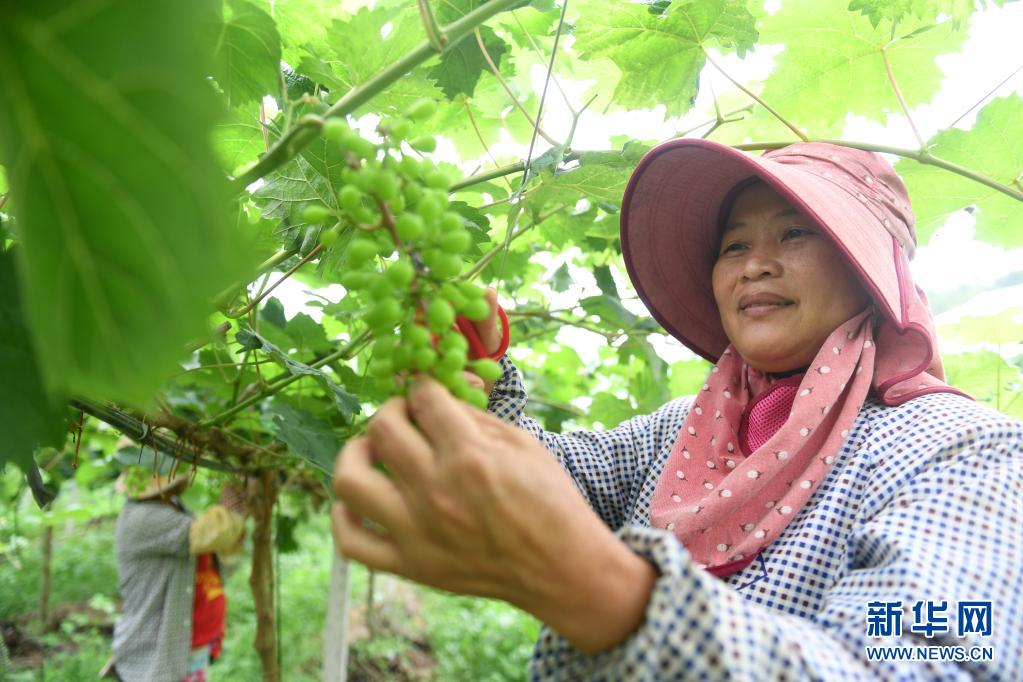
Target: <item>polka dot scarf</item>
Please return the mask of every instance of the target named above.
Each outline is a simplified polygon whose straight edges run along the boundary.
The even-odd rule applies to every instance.
[[[830,335],[803,376],[777,380],[748,366],[731,346],[724,351],[693,403],[667,461],[652,499],[651,518],[653,526],[671,531],[683,542],[697,563],[720,578],[741,570],[778,536],[810,498],[831,467],[872,387],[884,402],[896,403],[925,392],[953,390],[944,383],[939,361],[928,361],[895,377],[889,373],[920,362],[918,342],[887,330],[884,322],[876,338],[882,342],[879,356],[874,333],[874,312],[868,308],[840,326]],[[924,343],[934,341],[929,333]]]

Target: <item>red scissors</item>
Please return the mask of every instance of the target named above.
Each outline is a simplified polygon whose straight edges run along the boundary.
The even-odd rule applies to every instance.
[[[498,361],[506,352],[510,342],[510,329],[507,315],[501,306],[497,304],[497,311],[501,320],[502,332],[502,338],[498,349],[492,353],[488,353],[472,321],[462,315],[457,315],[455,322],[459,332],[465,337],[469,344],[469,353],[473,360],[487,358]]]

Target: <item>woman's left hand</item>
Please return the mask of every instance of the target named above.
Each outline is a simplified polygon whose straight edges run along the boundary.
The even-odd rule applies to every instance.
[[[438,382],[419,378],[406,399],[396,398],[384,404],[370,422],[366,436],[347,441],[335,467],[334,490],[339,500],[332,511],[334,537],[340,552],[373,568],[388,571],[448,591],[503,599],[542,619],[581,650],[595,653],[619,642],[641,622],[656,574],[652,566],[625,547],[592,511],[558,463],[531,435],[456,400]],[[391,473],[391,478],[372,466],[378,461]]]

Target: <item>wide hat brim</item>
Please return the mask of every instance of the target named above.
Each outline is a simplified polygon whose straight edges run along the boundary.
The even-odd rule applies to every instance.
[[[755,177],[771,186],[780,196],[832,239],[882,312],[899,326],[904,320],[897,242],[886,230],[877,228],[878,218],[848,188],[794,165],[744,153],[731,147],[702,139],[677,139],[656,146],[639,163],[626,187],[620,217],[621,245],[625,266],[638,294],[654,318],[670,333],[694,352],[715,363],[730,342],[722,327],[711,284],[712,271],[717,255],[722,208],[734,187]]]

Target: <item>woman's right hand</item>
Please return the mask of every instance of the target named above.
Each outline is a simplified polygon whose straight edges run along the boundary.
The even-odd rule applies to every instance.
[[[497,295],[495,289],[487,287],[485,294],[489,307],[489,315],[482,321],[471,321],[487,353],[492,354],[499,349],[502,339],[502,331],[499,326],[497,308]],[[467,370],[465,374],[471,385],[481,389],[489,396],[493,387],[494,381],[485,381],[473,373]]]

